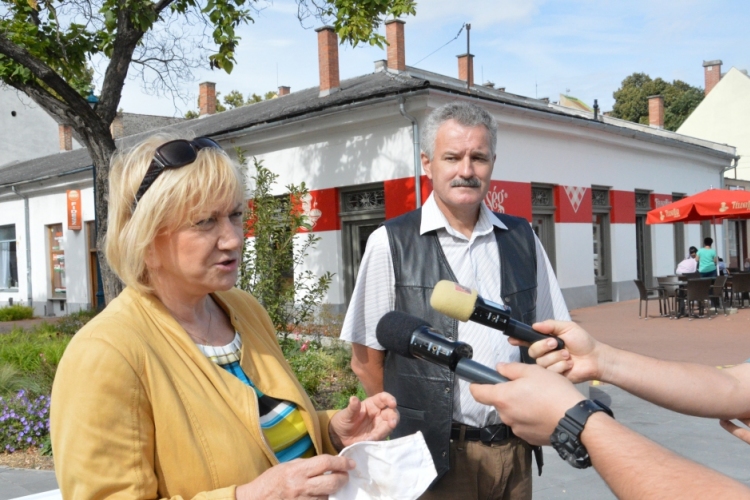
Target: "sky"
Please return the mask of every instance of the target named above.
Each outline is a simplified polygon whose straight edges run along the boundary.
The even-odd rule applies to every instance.
[[[723,61],[723,73],[731,68],[750,69],[750,3],[746,0],[510,0],[417,0],[417,15],[405,18],[406,65],[455,77],[459,72],[456,55],[466,53],[466,30],[454,41],[465,22],[471,25],[471,52],[474,56],[474,73],[477,84],[490,81],[512,93],[557,101],[561,93],[577,97],[591,106],[596,98],[602,111],[610,110],[614,102],[612,95],[625,77],[635,72],[641,72],[670,81],[677,79],[702,88],[704,84],[702,61],[718,59]],[[299,23],[295,0],[260,1],[261,10],[254,15],[255,22],[239,29],[241,39],[236,55],[237,63],[231,75],[219,70],[201,69],[194,71],[194,80],[182,83],[187,99],[148,95],[141,81],[129,80],[126,84],[120,106],[125,112],[178,116],[197,107],[198,82],[213,81],[222,96],[235,89],[246,95],[276,90],[279,85],[289,86],[293,92],[318,85],[316,28],[323,23],[312,19]],[[374,72],[374,61],[386,58],[385,50],[367,45],[354,47],[344,45],[339,47],[340,73],[342,79]]]

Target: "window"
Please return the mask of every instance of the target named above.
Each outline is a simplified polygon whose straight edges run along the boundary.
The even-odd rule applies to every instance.
[[[18,287],[18,276],[17,261],[16,244],[15,225],[7,225],[5,226],[0,226],[0,290],[16,290]]]
[[[55,299],[66,298],[65,260],[62,224],[47,225],[51,277],[51,298]]]

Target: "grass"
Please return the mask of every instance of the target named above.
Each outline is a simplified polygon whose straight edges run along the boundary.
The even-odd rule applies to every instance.
[[[24,320],[33,318],[33,308],[31,307],[20,305],[14,305],[10,306],[0,307],[0,322]]]

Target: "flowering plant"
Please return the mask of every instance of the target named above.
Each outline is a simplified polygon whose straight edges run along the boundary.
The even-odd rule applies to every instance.
[[[5,398],[0,397],[0,451],[13,452],[17,450],[40,446],[49,432],[49,417],[50,397],[42,395],[31,399],[25,390],[20,390],[16,395]]]

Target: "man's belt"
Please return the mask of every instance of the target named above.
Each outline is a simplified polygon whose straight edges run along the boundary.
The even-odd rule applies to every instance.
[[[463,429],[463,439],[466,441],[480,441],[484,444],[496,443],[508,439],[514,435],[510,427],[504,424],[500,424],[492,425],[481,428],[476,428],[462,424],[454,423],[452,425],[450,437],[453,440],[460,440]]]

